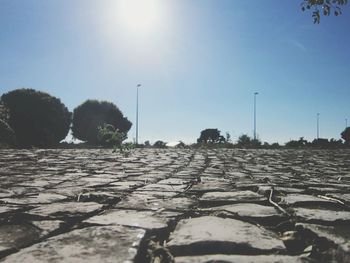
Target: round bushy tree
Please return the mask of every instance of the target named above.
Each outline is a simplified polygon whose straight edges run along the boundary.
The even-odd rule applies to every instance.
[[[9,116],[8,125],[14,130],[19,147],[31,147],[31,146],[44,148],[49,147],[53,147],[58,144],[61,140],[65,138],[68,133],[71,121],[71,114],[65,106],[59,99],[44,92],[37,91],[33,89],[18,89],[2,95],[1,99],[6,107],[9,111]]]
[[[87,142],[91,144],[99,144],[98,135],[98,128],[106,124],[112,125],[118,131],[126,134],[130,129],[132,124],[122,113],[115,104],[106,101],[88,100],[81,105],[74,109],[73,115],[72,128],[73,136],[78,139]]]
[[[342,139],[344,140],[346,145],[350,146],[350,127],[347,127],[341,134]]]
[[[16,145],[16,140],[14,131],[11,128],[6,122],[0,119],[0,148],[6,147],[4,148],[13,147]]]

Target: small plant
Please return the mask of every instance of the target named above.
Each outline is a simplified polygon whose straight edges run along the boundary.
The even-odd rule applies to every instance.
[[[121,146],[122,142],[128,137],[125,133],[121,132],[112,125],[110,124],[106,124],[106,123],[101,126],[98,127],[98,132],[97,137],[98,143],[104,146],[112,146],[116,147]]]

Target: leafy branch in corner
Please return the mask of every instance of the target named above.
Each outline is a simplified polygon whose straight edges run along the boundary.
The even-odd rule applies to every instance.
[[[312,17],[315,23],[319,24],[320,23],[321,15],[325,16],[329,16],[333,14],[334,16],[338,16],[342,14],[342,6],[346,5],[348,1],[349,0],[304,0],[301,4],[301,9],[302,11],[311,10],[312,12]]]

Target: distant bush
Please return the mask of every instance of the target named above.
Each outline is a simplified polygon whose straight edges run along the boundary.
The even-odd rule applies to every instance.
[[[99,126],[98,129],[98,133],[97,138],[100,145],[107,146],[120,146],[121,144],[127,137],[125,133],[120,132],[114,128],[114,126],[110,124],[104,124],[103,126]]]
[[[57,146],[58,143],[65,138],[68,133],[71,121],[71,114],[65,106],[59,99],[46,93],[30,89],[18,89],[2,95],[1,99],[8,110],[9,108],[9,117],[8,124],[13,130],[16,136],[19,147],[29,147],[33,146],[38,147],[50,147]]]
[[[226,141],[224,137],[221,135],[219,130],[210,128],[211,129],[206,129],[201,131],[200,137],[197,139],[197,143],[201,143],[205,144],[210,143],[210,144],[219,143],[223,143]]]
[[[253,139],[246,134],[244,134],[240,136],[237,141],[237,146],[243,148],[257,148],[261,147],[262,144],[260,140],[258,139]]]
[[[164,142],[160,140],[156,141],[153,145],[153,147],[158,148],[166,148],[166,142]]]
[[[289,142],[285,143],[285,147],[290,148],[299,148],[304,147],[308,145],[308,141],[303,138],[305,137],[300,137],[298,141],[296,140],[290,140]]]
[[[344,140],[346,145],[349,146],[350,146],[350,127],[347,127],[341,134],[342,139]]]
[[[73,115],[72,128],[72,132],[74,137],[80,140],[85,141],[91,144],[99,144],[100,142],[98,138],[98,127],[108,124],[112,125],[115,129],[122,133],[127,134],[132,124],[128,119],[124,117],[122,113],[115,104],[109,102],[103,101],[91,100],[87,100],[81,105],[74,109]]]
[[[0,119],[0,148],[5,148],[14,147],[16,144],[16,139],[14,131],[11,128],[6,122]]]

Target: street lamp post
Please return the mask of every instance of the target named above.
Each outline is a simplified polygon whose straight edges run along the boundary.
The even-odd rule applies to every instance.
[[[255,141],[257,136],[256,135],[256,95],[258,95],[258,92],[254,92],[254,139]]]
[[[317,141],[319,138],[319,119],[320,113],[317,113]]]
[[[136,102],[136,145],[138,145],[138,110],[139,94],[139,88],[141,85],[142,84],[138,84],[137,87]]]
[[[348,119],[346,117],[345,122],[345,128],[349,127],[348,126],[348,122],[347,124]]]

